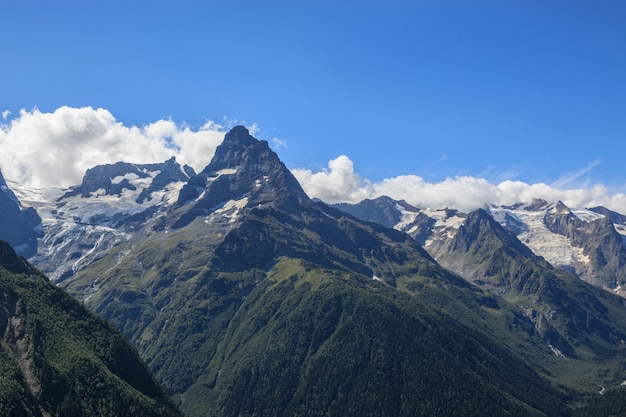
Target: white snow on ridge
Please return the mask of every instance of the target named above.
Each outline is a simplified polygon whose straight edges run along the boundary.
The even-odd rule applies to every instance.
[[[455,215],[448,217],[447,213],[445,209],[441,209],[435,210],[431,209],[427,209],[423,211],[427,216],[436,220],[434,227],[436,228],[441,227],[449,228],[454,230],[458,230],[464,223],[466,219],[463,217],[457,216]]]
[[[605,216],[587,209],[571,209],[572,213],[581,220],[587,222],[591,222],[601,218],[604,218]]]
[[[490,210],[494,218],[503,225],[506,214],[513,216],[528,227],[528,230],[516,236],[537,255],[544,257],[547,261],[556,266],[561,265],[571,265],[575,263],[581,263],[585,264],[589,262],[589,258],[583,254],[583,249],[572,246],[571,242],[564,236],[551,232],[545,225],[543,220],[546,212],[542,210],[541,211],[513,210],[502,208],[496,208],[492,207]]]
[[[52,206],[56,200],[62,196],[67,190],[59,188],[41,189],[26,187],[19,183],[9,180],[7,180],[8,185],[17,197],[23,207],[33,207],[38,210],[38,207],[43,206]]]
[[[217,176],[226,175],[232,175],[236,173],[238,169],[226,168],[216,172]]]
[[[448,213],[446,209],[425,209],[423,212],[429,217],[437,221],[433,227],[435,231],[424,243],[424,247],[427,248],[431,247],[435,241],[441,240],[443,235],[445,240],[451,239],[455,236],[459,229],[465,222],[466,218],[456,215],[448,216]]]
[[[117,176],[111,179],[111,183],[114,184],[118,184],[122,182],[125,179],[132,183],[132,181],[138,179],[139,177],[137,174],[133,173],[128,173],[123,176]]]
[[[11,186],[24,207],[34,207],[42,219],[44,224],[61,220],[71,222],[77,222],[88,223],[93,216],[100,216],[106,219],[111,219],[118,214],[131,215],[139,213],[153,206],[164,204],[170,205],[177,201],[179,192],[185,183],[181,182],[171,183],[164,189],[153,192],[150,200],[146,199],[140,204],[136,201],[143,189],[147,188],[153,178],[136,178],[131,183],[136,186],[137,190],[124,189],[121,195],[106,195],[104,189],[98,190],[87,199],[80,196],[74,196],[60,200],[68,190],[58,188],[52,189],[34,189],[22,186],[17,183],[11,183]],[[109,226],[104,219],[103,226]]]
[[[209,224],[213,222],[217,218],[227,218],[229,223],[233,223],[237,221],[238,216],[241,210],[247,205],[248,201],[248,197],[244,197],[237,200],[230,200],[224,203],[219,206],[205,218],[205,223]]]
[[[399,223],[394,226],[397,230],[403,230],[410,224],[414,222],[419,213],[420,212],[416,212],[410,211],[405,208],[398,203],[395,208],[401,212],[402,218]]]
[[[626,225],[615,223],[613,225],[616,231],[625,238],[626,238]]]

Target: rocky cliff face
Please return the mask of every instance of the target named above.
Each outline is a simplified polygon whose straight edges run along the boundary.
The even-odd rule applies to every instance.
[[[215,156],[203,171],[190,179],[179,194],[178,205],[186,207],[178,211],[184,212],[174,224],[176,228],[183,227],[199,216],[210,213],[220,206],[230,201],[249,207],[267,207],[290,198],[297,206],[297,201],[307,197],[298,182],[270,148],[267,142],[254,139],[245,127],[239,126],[232,129],[225,137],[223,142],[216,150]]]
[[[23,208],[14,193],[8,186],[0,171],[0,240],[8,241],[18,253],[24,256],[33,256],[37,251],[38,244],[37,239],[43,237],[43,228],[41,220],[36,211],[32,208]]]
[[[626,282],[626,247],[624,243],[624,238],[616,229],[615,222],[625,220],[620,217],[614,218],[607,215],[602,215],[592,219],[584,220],[574,214],[569,208],[559,201],[554,208],[546,213],[544,220],[546,227],[552,232],[567,238],[573,246],[581,249],[586,261],[572,264],[574,272],[590,283],[613,290],[619,290]]]

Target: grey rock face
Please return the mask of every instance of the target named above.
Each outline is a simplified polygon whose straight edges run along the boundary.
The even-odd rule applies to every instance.
[[[40,217],[34,209],[30,208],[23,209],[15,194],[9,188],[0,171],[0,240],[6,241],[15,249],[17,253],[25,257],[33,255],[37,250],[37,238],[43,237],[43,229]]]

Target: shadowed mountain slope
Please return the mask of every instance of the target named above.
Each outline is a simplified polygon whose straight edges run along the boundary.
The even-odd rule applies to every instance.
[[[154,416],[173,417],[182,415],[165,395],[135,351],[119,332],[62,290],[52,284],[12,250],[8,244],[0,241],[0,328],[3,334],[0,349],[0,414],[4,416]]]

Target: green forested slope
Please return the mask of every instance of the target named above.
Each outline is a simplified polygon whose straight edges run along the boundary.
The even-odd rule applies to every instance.
[[[8,245],[0,242],[0,330],[2,337],[0,346],[0,415],[7,416],[105,416],[181,416],[163,392],[143,363],[137,353],[117,330],[90,311],[64,291],[56,287],[17,257]]]
[[[375,281],[356,276],[317,269],[314,265],[284,258],[273,270],[265,283],[253,291],[234,317],[207,374],[191,387],[183,397],[183,402],[190,415],[202,415],[202,409],[209,405],[209,415],[224,416],[247,415],[319,416],[326,415],[359,416],[422,416],[479,415],[502,416],[565,415],[563,395],[555,390],[528,366],[501,346],[414,298]]]

